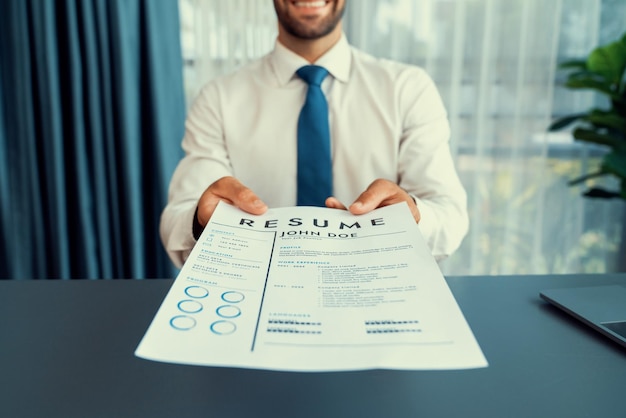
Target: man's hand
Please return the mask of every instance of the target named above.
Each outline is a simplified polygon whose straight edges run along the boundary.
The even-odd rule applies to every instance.
[[[201,227],[206,226],[216,207],[220,200],[222,200],[235,206],[246,212],[256,215],[260,215],[266,212],[268,207],[253,191],[246,187],[234,177],[227,176],[221,178],[210,185],[204,192],[198,201],[197,210],[197,221]]]
[[[402,202],[407,202],[416,222],[420,221],[421,215],[414,200],[407,192],[391,181],[383,179],[377,179],[369,185],[369,186],[347,209],[340,201],[333,197],[329,197],[325,203],[328,208],[345,209],[356,215],[364,214],[378,208]]]

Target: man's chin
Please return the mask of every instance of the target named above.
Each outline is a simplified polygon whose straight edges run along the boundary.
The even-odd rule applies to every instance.
[[[297,38],[309,40],[313,40],[317,39],[322,38],[330,33],[334,30],[334,26],[326,27],[319,27],[319,25],[314,25],[300,24],[296,25],[292,24],[285,27],[286,31],[291,35]]]

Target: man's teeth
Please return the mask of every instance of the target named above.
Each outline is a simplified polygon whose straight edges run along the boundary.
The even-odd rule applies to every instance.
[[[297,7],[310,8],[314,8],[321,7],[325,6],[326,2],[325,0],[320,0],[322,1],[305,1],[295,2],[295,6]]]

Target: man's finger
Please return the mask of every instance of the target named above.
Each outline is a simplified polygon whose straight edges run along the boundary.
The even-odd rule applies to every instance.
[[[220,200],[224,200],[245,211],[254,214],[263,214],[267,209],[267,207],[263,201],[250,189],[242,184],[240,181],[233,177],[226,177],[217,182],[214,193]]]
[[[385,179],[378,179],[373,182],[355,201],[349,208],[350,212],[356,215],[364,214],[377,208],[403,202],[407,203],[416,222],[419,222],[421,218],[420,212],[413,198],[403,189],[397,184]]]
[[[349,210],[354,214],[363,214],[379,207],[386,206],[394,203],[398,203],[405,200],[403,196],[398,192],[403,192],[396,184],[387,180],[379,179],[371,183],[365,191],[361,193],[357,199],[350,205]]]
[[[205,190],[198,203],[198,222],[204,227],[208,222],[214,211],[218,203],[222,200],[249,213],[257,215],[263,214],[267,209],[267,205],[251,190],[242,184],[240,181],[233,177],[223,177],[212,184]]]
[[[325,205],[327,208],[338,209],[347,210],[347,207],[336,198],[334,197],[330,197],[325,200]]]

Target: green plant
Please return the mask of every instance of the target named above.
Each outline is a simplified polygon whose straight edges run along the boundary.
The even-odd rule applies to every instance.
[[[573,133],[574,139],[608,147],[609,151],[603,157],[598,169],[570,181],[570,185],[582,183],[592,178],[609,175],[618,177],[620,190],[607,190],[601,187],[592,187],[584,192],[585,196],[592,197],[609,198],[618,197],[626,200],[626,32],[620,40],[595,48],[586,59],[563,62],[559,67],[571,70],[564,86],[573,89],[591,89],[606,97],[610,104],[608,109],[593,108],[586,112],[566,116],[554,121],[549,127],[549,131],[560,130],[576,122]]]

